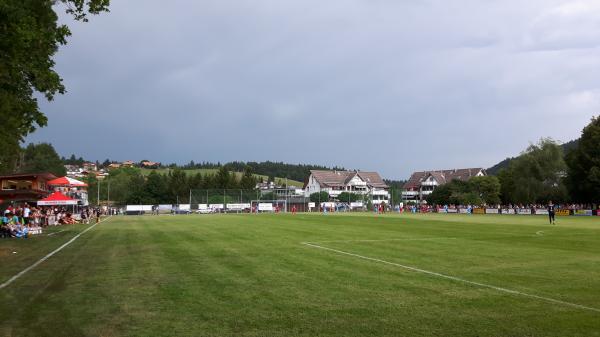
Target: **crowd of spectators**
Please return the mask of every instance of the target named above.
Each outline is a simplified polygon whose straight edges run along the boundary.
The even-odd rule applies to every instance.
[[[44,227],[59,225],[65,225],[81,223],[87,224],[92,219],[98,219],[100,216],[100,210],[86,207],[80,208],[78,212],[74,213],[68,210],[68,208],[56,206],[31,206],[27,203],[19,205],[11,205],[2,212],[2,217],[0,223],[0,237],[7,238],[13,237],[20,238],[25,238],[30,235],[41,234]]]
[[[529,210],[533,214],[537,210],[543,210],[548,208],[548,204],[520,204],[498,205],[434,205],[436,206],[428,205],[419,205],[413,204],[411,205],[406,205],[402,211],[412,212],[414,213],[419,212],[423,213],[430,212],[437,212],[442,213],[451,210],[457,211],[459,210],[463,210],[467,213],[471,213],[476,209],[497,209],[503,213],[507,210],[511,210],[517,213],[522,210]],[[556,210],[566,210],[570,211],[585,210],[590,210],[594,211],[598,210],[600,206],[595,204],[570,204],[567,203],[563,204],[554,204]]]

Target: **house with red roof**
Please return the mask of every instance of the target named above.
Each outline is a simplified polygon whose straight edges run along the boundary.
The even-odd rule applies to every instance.
[[[474,177],[487,175],[485,169],[481,168],[468,168],[464,169],[441,170],[429,171],[424,171],[414,172],[404,186],[402,194],[402,199],[406,201],[422,201],[435,190],[436,187],[455,180],[467,181]]]

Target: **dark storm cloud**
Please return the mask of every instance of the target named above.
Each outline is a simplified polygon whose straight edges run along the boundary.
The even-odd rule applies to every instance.
[[[95,17],[86,24],[72,24],[73,37],[57,56],[57,68],[70,92],[53,102],[42,104],[51,124],[30,137],[31,141],[52,141],[62,154],[76,153],[92,159],[149,159],[166,162],[250,160],[272,160],[323,164],[377,170],[391,178],[405,178],[412,170],[491,165],[507,156],[516,154],[531,142],[548,135],[563,141],[573,139],[600,106],[599,54],[596,41],[600,41],[600,1],[513,1],[493,2],[476,0],[446,1],[369,1],[363,0],[305,1],[127,1],[113,1],[110,13]]]

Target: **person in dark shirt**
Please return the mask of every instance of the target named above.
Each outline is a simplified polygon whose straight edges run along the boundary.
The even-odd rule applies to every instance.
[[[549,218],[550,224],[555,224],[555,205],[551,202],[553,201],[549,201],[549,203],[547,207]]]

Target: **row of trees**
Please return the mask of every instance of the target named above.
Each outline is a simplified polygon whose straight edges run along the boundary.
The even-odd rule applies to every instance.
[[[177,168],[164,175],[153,171],[147,176],[143,175],[140,169],[129,167],[112,170],[109,177],[99,182],[94,176],[89,176],[86,180],[89,186],[90,202],[97,203],[98,191],[100,187],[100,200],[110,200],[117,204],[150,204],[173,203],[178,200],[182,203],[189,203],[190,190],[207,190],[211,189],[220,190],[228,189],[249,190],[254,190],[257,182],[257,178],[249,167],[245,168],[242,174],[233,173],[222,167],[214,174],[208,174],[197,173],[189,176],[184,170]],[[216,200],[223,202],[223,198]]]
[[[32,143],[23,148],[17,146],[17,148],[12,150],[11,162],[4,165],[0,165],[0,173],[6,173],[8,174],[16,172],[23,173],[31,173],[50,172],[57,176],[63,176],[66,174],[66,170],[61,159],[51,144],[45,143],[34,144]]]
[[[435,204],[497,204],[501,202],[505,204],[522,204],[545,203],[551,200],[560,203],[568,202],[587,203],[600,203],[600,117],[594,117],[588,125],[583,129],[581,138],[564,152],[563,147],[553,140],[548,138],[542,139],[536,144],[532,144],[519,156],[509,161],[505,168],[501,168],[497,176],[477,177],[467,182],[455,181],[439,187],[430,195],[428,202]]]

